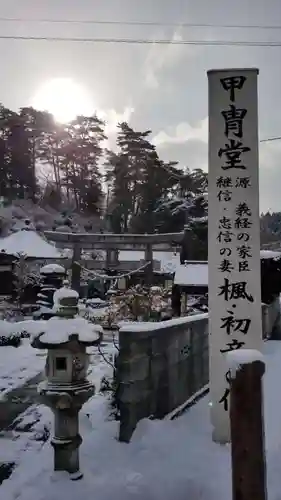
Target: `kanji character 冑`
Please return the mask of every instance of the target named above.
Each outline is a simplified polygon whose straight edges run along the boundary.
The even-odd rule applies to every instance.
[[[230,132],[232,132],[236,137],[241,138],[243,137],[243,120],[245,117],[247,113],[247,109],[240,109],[235,107],[237,106],[233,105],[230,105],[230,109],[227,111],[222,111],[222,113],[221,113],[224,118],[225,122],[225,134],[228,138]]]

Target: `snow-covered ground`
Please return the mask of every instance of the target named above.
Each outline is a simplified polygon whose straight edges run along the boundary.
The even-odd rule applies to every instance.
[[[7,393],[16,388],[24,385],[27,381],[31,379],[43,370],[45,362],[45,353],[41,351],[41,352],[31,347],[29,339],[23,339],[21,346],[16,348],[8,346],[0,347],[0,399],[2,399]]]
[[[84,441],[81,447],[81,467],[84,472],[84,477],[81,481],[71,482],[66,474],[52,472],[53,451],[49,443],[27,440],[12,442],[14,447],[9,448],[8,440],[2,440],[7,447],[7,457],[20,462],[9,479],[4,481],[0,489],[3,498],[7,500],[59,500],[64,497],[70,500],[95,498],[99,500],[131,500],[135,499],[160,500],[223,500],[231,498],[230,447],[217,445],[211,441],[211,428],[209,420],[209,404],[208,397],[204,398],[183,416],[175,420],[154,421],[144,420],[140,422],[129,445],[120,443],[116,440],[118,423],[107,419],[108,410],[106,398],[98,394],[86,404],[81,412],[80,426]],[[265,392],[265,420],[269,500],[281,500],[281,482],[280,477],[281,449],[281,405],[277,385],[280,378],[281,354],[281,342],[271,340],[265,344],[264,351],[267,370],[264,378]],[[48,425],[51,415],[40,407],[36,409],[37,415],[42,414],[41,424]],[[101,368],[97,368],[97,378]]]

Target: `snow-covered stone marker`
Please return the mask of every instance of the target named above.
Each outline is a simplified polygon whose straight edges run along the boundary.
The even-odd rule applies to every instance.
[[[262,388],[262,377],[265,371],[265,365],[263,356],[260,351],[252,349],[240,349],[226,353],[226,360],[228,369],[230,389],[230,419],[231,441],[232,471],[232,500],[267,500],[266,463],[264,447],[263,397]]]
[[[98,345],[102,338],[102,328],[98,325],[89,324],[84,318],[77,317],[79,296],[77,292],[64,286],[54,294],[54,303],[57,308],[57,317],[51,318],[47,321],[40,321],[34,322],[37,328],[33,328],[31,343],[32,347],[48,350],[45,371],[47,380],[40,384],[38,388],[44,403],[52,409],[55,419],[55,434],[51,441],[54,451],[54,471],[66,471],[70,473],[73,480],[79,479],[83,476],[79,469],[79,449],[82,439],[79,433],[79,412],[83,405],[95,392],[95,387],[87,379],[87,372],[89,361],[89,357],[86,350],[87,346]]]
[[[258,70],[254,68],[227,68],[208,71],[209,95],[209,141],[208,206],[208,286],[209,308],[209,379],[211,406],[211,420],[213,441],[223,444],[230,442],[229,401],[229,390],[225,366],[225,353],[240,348],[261,350],[263,342],[262,333],[261,302],[260,246],[258,131],[258,94],[257,90]]]
[[[263,354],[259,351],[254,349],[237,349],[226,353],[226,361],[228,368],[230,371],[231,378],[235,378],[237,371],[241,369],[245,365],[251,364],[256,361],[260,361],[264,363],[264,358]]]

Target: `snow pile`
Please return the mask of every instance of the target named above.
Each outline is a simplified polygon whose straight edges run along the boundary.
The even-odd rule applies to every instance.
[[[30,334],[31,339],[31,343],[38,337],[40,336],[40,342],[47,344],[62,344],[69,341],[70,337],[73,335],[78,335],[79,341],[82,342],[94,342],[98,340],[103,332],[101,325],[91,324],[85,319],[81,317],[77,317],[72,319],[68,319],[53,317],[46,321],[39,321],[29,322],[34,324],[33,325],[29,325],[27,329]]]
[[[226,353],[226,361],[229,369],[231,373],[232,378],[235,378],[237,371],[241,369],[243,365],[250,364],[256,361],[264,362],[264,357],[260,351],[252,349],[241,349],[232,351]]]

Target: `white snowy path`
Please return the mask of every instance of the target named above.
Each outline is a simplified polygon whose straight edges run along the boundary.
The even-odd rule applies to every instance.
[[[222,446],[212,443],[209,416],[208,398],[205,398],[179,419],[172,421],[141,421],[129,445],[119,443],[116,439],[118,422],[103,421],[107,410],[103,396],[93,397],[81,413],[81,430],[84,440],[81,450],[81,467],[84,472],[84,478],[77,482],[70,481],[65,474],[52,474],[52,449],[49,442],[39,449],[32,447],[26,450],[19,465],[8,480],[1,485],[1,496],[7,500],[61,500],[61,498],[90,500],[94,498],[98,500],[129,500],[137,499],[156,500],[227,500],[231,498],[230,461],[230,451],[228,446]],[[265,416],[266,438],[269,500],[281,500],[281,391],[279,390],[281,374],[281,342],[268,341],[264,348],[267,365],[267,371],[265,377]],[[90,421],[84,414],[91,413]]]

